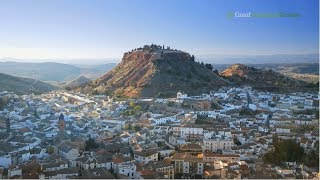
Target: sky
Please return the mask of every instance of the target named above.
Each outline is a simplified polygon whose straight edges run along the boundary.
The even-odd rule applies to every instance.
[[[319,0],[270,0],[266,1],[254,0],[46,0],[30,0],[26,1],[16,0],[0,0],[0,58],[8,57],[12,58],[27,59],[56,60],[68,59],[75,62],[81,59],[90,59],[94,61],[100,59],[120,60],[124,52],[144,45],[153,43],[168,46],[195,54],[196,57],[251,55],[298,54],[319,53]],[[242,18],[237,16],[242,13],[260,14],[273,13],[299,14],[299,17],[260,18],[256,17]]]

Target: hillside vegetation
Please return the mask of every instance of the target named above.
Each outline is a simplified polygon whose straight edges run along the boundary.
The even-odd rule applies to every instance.
[[[0,91],[11,91],[17,94],[24,94],[33,93],[37,94],[54,90],[58,89],[56,87],[40,81],[32,79],[24,78],[17,77],[1,73],[0,74]]]

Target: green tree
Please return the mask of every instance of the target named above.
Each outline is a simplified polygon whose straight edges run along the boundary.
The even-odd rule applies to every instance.
[[[48,154],[50,154],[50,155],[54,153],[54,147],[53,146],[49,146],[47,149]]]
[[[193,54],[191,57],[192,62],[193,61],[195,61],[195,56]]]
[[[294,161],[298,162],[302,162],[304,154],[304,150],[300,145],[296,143],[292,140],[281,140],[277,141],[277,137],[274,137],[273,144],[275,148],[275,150],[271,152],[266,153],[263,158],[264,162],[273,164],[280,165],[284,162],[287,161],[291,162]]]
[[[206,62],[205,67],[211,71],[213,70],[213,68],[212,64],[209,63],[208,65]]]
[[[98,95],[99,94],[98,90],[92,90],[91,93],[93,95]]]
[[[135,103],[134,102],[130,102],[129,105],[132,109],[133,108],[135,107]]]
[[[162,92],[158,92],[158,95],[157,93],[156,97],[161,98],[163,98],[167,96],[166,93]]]
[[[272,139],[273,145],[276,146],[278,144],[279,140],[278,135],[277,134],[273,134]]]
[[[239,145],[241,145],[241,143],[235,136],[234,140],[233,138],[234,144]]]
[[[36,110],[35,109],[34,114],[35,118],[39,119],[40,118]]]
[[[141,106],[140,105],[136,105],[134,108],[135,111],[141,111]]]
[[[114,94],[110,91],[105,90],[107,91],[104,92],[104,95],[108,96],[112,96]]]
[[[192,75],[189,71],[187,74],[187,79],[192,79]]]
[[[1,98],[0,101],[0,110],[3,109],[3,108],[6,104],[5,103]]]
[[[311,167],[318,167],[319,169],[319,151],[317,151],[319,149],[317,148],[313,149],[310,152],[305,155],[304,163],[308,166]],[[315,149],[316,149],[317,149],[316,151]]]
[[[132,130],[132,124],[126,124],[124,128],[126,130]]]
[[[136,125],[132,128],[137,132],[141,130],[141,126],[137,125]]]
[[[3,176],[4,179],[9,177],[7,177],[8,175],[8,169],[5,168],[3,171],[3,174],[4,178]]]
[[[135,111],[133,110],[128,111],[130,112],[129,115],[131,116],[135,115]]]
[[[223,108],[218,104],[220,103],[213,102],[209,103],[211,104],[211,109],[217,109],[218,110]]]
[[[175,103],[172,101],[170,101],[166,104],[170,107],[173,107]]]
[[[95,149],[99,147],[100,146],[96,143],[94,139],[90,138],[85,142],[85,150]]]

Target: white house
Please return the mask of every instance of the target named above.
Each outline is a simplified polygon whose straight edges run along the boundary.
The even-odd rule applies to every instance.
[[[234,143],[232,139],[204,139],[203,142],[204,146],[202,147],[206,150],[210,150],[214,152],[218,150],[229,149],[231,149],[232,146],[234,146]]]
[[[203,158],[198,156],[193,156],[189,153],[178,153],[174,155],[173,155],[171,159],[171,163],[174,164],[174,172],[179,174],[182,173],[185,175],[190,176],[199,175],[203,175],[204,169],[203,171],[204,163]]]
[[[295,122],[295,124],[300,125],[307,125],[312,123],[312,120],[310,119],[296,119]]]
[[[150,119],[152,127],[153,126],[159,125],[161,124],[165,124],[169,122],[176,122],[177,120],[175,116],[169,116],[165,117],[163,116],[159,116],[157,117],[151,117]]]
[[[55,163],[49,163],[44,165],[43,167],[44,171],[54,171],[64,169],[69,168],[68,161],[65,160],[61,160]]]
[[[74,148],[69,145],[65,143],[63,143],[58,146],[58,154],[60,154],[64,157],[70,160],[74,160],[79,157],[80,154],[79,153],[78,149]]]
[[[142,151],[134,151],[134,159],[139,162],[145,164],[149,163],[151,161],[158,161],[158,152],[154,150],[146,150]]]
[[[203,127],[198,127],[190,125],[185,125],[180,128],[180,137],[183,138],[198,138],[203,137]]]
[[[268,126],[266,126],[260,125],[258,128],[259,133],[260,132],[267,133],[269,132],[269,130]]]
[[[127,120],[121,119],[110,119],[106,120],[103,120],[103,122],[112,123],[119,124],[123,126],[125,125],[126,121]]]
[[[112,157],[110,156],[109,156],[103,155],[105,156],[100,156],[96,157],[97,161],[98,161],[97,163],[97,167],[103,167],[109,170],[112,169],[113,165]]]
[[[187,94],[179,92],[177,94],[177,99],[182,99],[187,98]]]
[[[290,129],[289,128],[281,127],[277,127],[276,130],[277,133],[290,133]]]
[[[254,104],[249,104],[249,108],[252,110],[256,110],[257,108],[258,107]]]
[[[20,166],[14,166],[16,167],[12,167],[8,169],[8,177],[11,178],[15,176],[22,176],[22,168],[18,167]]]
[[[49,172],[44,172],[45,178],[50,179],[69,179],[70,176],[78,176],[79,172],[79,170],[75,167],[71,168],[68,168],[68,170],[62,169]],[[41,177],[38,179],[42,179]]]
[[[157,98],[155,102],[158,103],[167,103],[168,101],[168,99],[164,99],[160,98],[162,99],[158,98],[158,100]]]
[[[136,166],[133,162],[126,162],[124,163],[118,164],[117,167],[117,173],[123,175],[127,176],[129,178],[127,179],[132,179],[136,178],[137,175]]]

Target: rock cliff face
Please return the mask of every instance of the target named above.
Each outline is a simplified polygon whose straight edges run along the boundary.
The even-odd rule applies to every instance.
[[[139,48],[124,54],[121,62],[113,69],[106,74],[94,81],[77,89],[83,92],[88,93],[110,94],[129,97],[172,97],[179,91],[183,91],[190,94],[196,94],[209,91],[229,84],[229,82],[193,60],[195,58],[188,53],[178,50],[166,49],[160,46],[151,45],[143,48]]]
[[[243,77],[251,70],[255,70],[254,68],[246,66],[247,65],[239,64],[235,64],[226,69],[221,73],[224,77],[225,76],[229,77],[235,75],[242,77]]]

